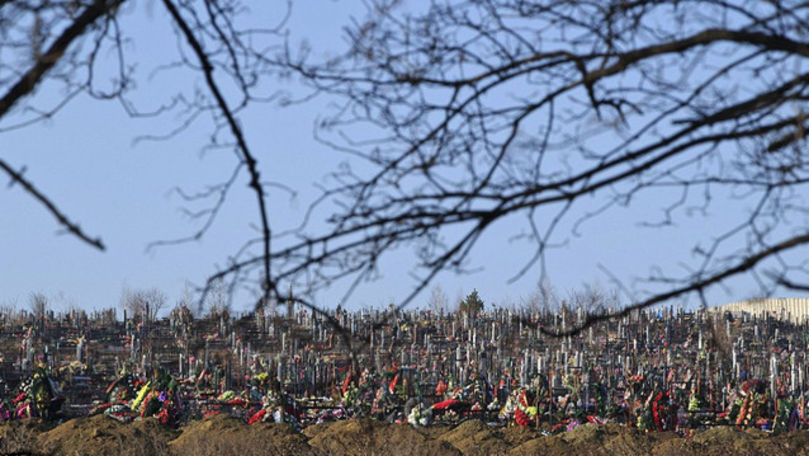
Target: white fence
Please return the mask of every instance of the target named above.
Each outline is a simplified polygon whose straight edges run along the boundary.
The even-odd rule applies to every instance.
[[[713,308],[712,310],[723,312],[728,311],[735,314],[740,313],[746,313],[760,317],[767,315],[774,319],[790,321],[794,323],[802,323],[809,319],[809,298],[769,298],[765,299],[748,300],[731,303]]]

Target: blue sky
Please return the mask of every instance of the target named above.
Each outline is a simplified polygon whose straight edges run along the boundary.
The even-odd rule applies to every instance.
[[[0,134],[0,154],[17,167],[27,166],[26,175],[91,235],[101,235],[109,250],[99,253],[67,235],[61,235],[55,221],[40,205],[17,187],[0,186],[0,302],[25,307],[30,292],[42,292],[51,297],[54,308],[62,310],[72,305],[90,309],[117,306],[122,288],[159,288],[168,295],[170,307],[180,297],[187,282],[199,284],[251,236],[258,221],[253,197],[242,178],[209,233],[201,241],[146,251],[149,242],[185,236],[197,227],[182,214],[183,203],[172,190],[176,185],[192,193],[224,179],[236,163],[230,152],[199,152],[207,142],[210,124],[204,119],[177,136],[166,141],[134,141],[142,135],[167,133],[177,119],[132,120],[113,102],[101,102],[81,96],[48,122]],[[712,222],[726,222],[744,211],[732,203],[714,205],[707,215],[683,219],[675,226],[653,230],[637,228],[639,222],[659,217],[659,207],[674,197],[653,192],[627,208],[617,208],[582,226],[579,236],[569,235],[566,247],[550,251],[546,259],[551,283],[562,294],[585,283],[599,283],[610,289],[609,277],[600,270],[601,265],[623,280],[646,273],[653,263],[674,272],[691,259],[690,250],[696,237],[710,233]],[[318,98],[311,102],[281,109],[260,104],[240,116],[265,176],[294,188],[300,193],[293,200],[281,191],[271,194],[271,221],[276,231],[297,225],[309,201],[317,194],[314,185],[345,157],[312,139],[313,123],[328,108],[328,100]],[[469,263],[480,271],[465,276],[441,275],[437,280],[451,301],[476,287],[485,301],[499,303],[517,302],[534,291],[540,270],[534,268],[513,284],[508,281],[531,255],[531,246],[508,240],[515,234],[515,220],[503,220],[485,234]],[[173,51],[174,42],[159,4],[142,3],[122,19],[134,41],[126,47],[138,64],[140,101],[147,107],[151,99],[188,85],[189,81],[175,74],[146,78],[164,52]],[[321,2],[314,8],[301,8],[298,2],[289,22],[290,43],[310,42],[317,56],[338,54],[343,44],[341,28],[350,17],[364,14],[360,2]],[[411,252],[400,252],[382,264],[382,279],[359,288],[348,306],[382,305],[402,298],[408,290],[406,262]],[[715,303],[745,298],[755,291],[746,281],[735,281],[728,290],[717,289],[709,295]],[[333,306],[345,289],[338,287],[317,297],[319,305]],[[250,19],[272,23],[278,19],[278,12],[256,10]],[[35,94],[36,102],[47,104],[57,96],[47,85]],[[295,95],[305,92],[294,80],[276,83]],[[246,302],[236,302],[236,309],[246,309]],[[428,292],[416,304],[426,302]],[[559,231],[568,234],[569,225]]]

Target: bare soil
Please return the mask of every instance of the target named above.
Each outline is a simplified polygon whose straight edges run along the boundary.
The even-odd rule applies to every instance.
[[[730,427],[718,427],[699,432],[687,438],[671,433],[647,433],[614,425],[599,426],[587,423],[563,434],[544,436],[537,429],[516,427],[496,428],[479,421],[470,420],[453,427],[414,428],[405,424],[387,424],[367,419],[318,424],[300,432],[285,424],[262,423],[251,426],[224,415],[218,415],[175,430],[161,425],[152,418],[124,424],[103,416],[73,419],[58,425],[49,425],[33,420],[0,424],[0,455],[45,455],[158,456],[187,455],[202,456],[228,454],[243,456],[282,454],[311,456],[342,455],[445,456],[470,455],[536,455],[540,454],[585,456],[594,455],[692,455],[696,456],[792,454],[809,456],[809,430],[776,436],[753,430],[740,430]]]

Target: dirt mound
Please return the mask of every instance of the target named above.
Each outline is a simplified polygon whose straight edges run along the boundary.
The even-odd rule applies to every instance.
[[[329,422],[325,422],[311,425],[303,429],[302,433],[307,439],[311,439],[320,433],[328,429],[333,423]]]
[[[453,427],[445,424],[437,424],[433,425],[424,427],[415,427],[416,430],[423,435],[428,439],[439,439],[439,438],[453,429]]]
[[[643,454],[652,454],[652,450],[656,442],[652,437],[636,430],[610,424],[602,426],[588,423],[576,427],[570,431],[551,436],[542,436],[523,441],[515,446],[508,454],[513,455],[554,454],[572,454],[577,456],[594,455],[609,455],[620,454],[624,455]],[[520,434],[510,431],[512,438],[528,438],[531,434],[525,431]]]
[[[558,455],[573,454],[573,448],[563,440],[555,436],[549,436],[545,437],[540,437],[529,440],[513,448],[507,455],[514,456],[545,455]]]
[[[541,436],[540,432],[533,427],[523,426],[509,426],[501,429],[500,431],[504,439],[511,447],[515,447],[530,440],[535,439]]]
[[[498,430],[487,425],[483,422],[479,420],[469,420],[460,424],[453,429],[438,438],[449,443],[459,450],[465,455],[499,455],[506,454],[512,446],[506,441]]]
[[[583,446],[595,444],[602,444],[609,435],[607,428],[590,423],[586,423],[576,427],[570,431],[559,434],[554,437],[562,440],[572,446]]]
[[[773,444],[781,449],[779,454],[792,454],[809,456],[809,432],[803,431],[795,431],[790,433],[780,435],[772,439],[773,440]]]
[[[253,425],[248,425],[236,419],[223,415],[218,415],[207,419],[194,422],[183,428],[181,435],[169,443],[173,454],[180,455],[193,455],[198,456],[231,454],[242,456],[277,454],[312,455],[316,454],[306,442],[306,438],[287,424],[273,423],[260,423]]]
[[[168,442],[177,434],[153,419],[146,419],[128,424],[124,424],[102,415],[92,417],[73,419],[36,436],[36,450],[49,454],[72,455],[119,456],[144,456],[169,453]]]
[[[35,449],[37,436],[42,433],[47,431],[48,427],[43,423],[36,420],[5,422],[0,426],[0,454],[7,454],[24,453]]]
[[[429,439],[408,424],[387,424],[368,419],[331,422],[325,429],[319,430],[309,441],[309,445],[320,453],[331,455],[351,455],[358,454],[404,456],[441,456],[460,455],[459,451],[446,441]]]
[[[629,455],[691,455],[695,456],[792,454],[809,456],[809,431],[804,430],[776,436],[756,430],[741,430],[731,427],[718,427],[694,433],[692,438],[683,438],[672,432],[648,433],[612,424],[601,426],[586,423],[560,435],[544,436],[535,429],[518,427],[495,428],[476,420],[469,420],[455,427],[415,428],[406,424],[389,424],[369,419],[342,421],[311,426],[301,433],[286,424],[262,423],[250,427],[237,419],[219,415],[208,419],[192,422],[180,430],[172,430],[151,419],[124,424],[102,416],[74,419],[54,427],[32,420],[0,424],[0,454],[69,455],[83,454],[119,456],[173,456],[189,455],[200,456],[230,454],[245,456],[272,454],[287,454],[316,456],[337,455],[389,455],[424,456],[569,454],[574,456]]]
[[[472,437],[477,433],[489,431],[489,427],[483,422],[479,420],[473,419],[462,422],[439,437],[442,439],[452,443]]]
[[[747,433],[738,430],[730,426],[717,426],[696,434],[693,438],[693,442],[700,444],[731,444],[735,441],[739,441],[746,444],[754,437]]]
[[[753,433],[739,430],[730,426],[717,426],[698,433],[691,439],[693,443],[693,453],[708,456],[721,454],[748,455],[766,454],[767,451],[765,447],[771,446],[771,442],[766,438],[766,434],[757,432]],[[755,441],[761,439],[758,446]]]
[[[695,456],[700,454],[698,446],[691,440],[677,437],[677,438],[662,441],[658,441],[654,447],[651,454],[658,456]]]
[[[609,436],[599,450],[604,450],[598,454],[610,455],[619,454],[651,454],[655,443],[650,435],[633,429],[627,429],[626,432],[614,434],[605,434]]]

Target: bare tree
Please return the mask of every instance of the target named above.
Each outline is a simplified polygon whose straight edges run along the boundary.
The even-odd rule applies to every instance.
[[[439,284],[435,284],[432,289],[429,300],[427,304],[429,309],[436,314],[445,313],[449,310],[448,307],[449,303],[448,298]]]
[[[49,302],[48,298],[42,293],[38,292],[34,292],[29,295],[29,307],[31,311],[35,318],[40,319],[44,317],[48,310]]]
[[[495,0],[431,2],[370,0],[367,18],[348,25],[349,50],[335,59],[319,63],[287,46],[274,53],[281,31],[240,28],[235,18],[246,11],[240,1],[163,0],[158,3],[172,21],[179,51],[171,68],[194,72],[202,82],[191,97],[177,96],[156,114],[185,112],[179,130],[202,114],[214,120],[211,147],[234,153],[234,173],[201,194],[183,194],[191,201],[213,202],[196,214],[202,225],[198,231],[169,243],[196,240],[205,234],[242,173],[255,200],[258,231],[207,283],[224,279],[253,289],[258,305],[292,299],[319,312],[310,297],[337,282],[347,282],[345,301],[358,286],[377,277],[381,260],[403,248],[414,248],[412,289],[397,302],[407,306],[441,271],[466,272],[477,241],[499,221],[524,219],[523,237],[533,248],[514,278],[538,268],[545,277],[547,253],[583,224],[616,207],[629,206],[646,196],[669,195],[646,225],[656,229],[693,215],[707,219],[719,195],[731,195],[740,204],[739,219],[711,226],[704,238],[694,239],[691,260],[679,273],[652,268],[627,290],[628,305],[616,312],[592,312],[568,334],[599,320],[690,295],[705,301],[705,291],[739,275],[753,280],[766,296],[780,287],[809,290],[809,273],[802,259],[807,242],[805,188],[809,180],[809,161],[806,156],[809,39],[809,5],[799,0],[719,2],[706,0],[606,1]],[[128,38],[117,17],[130,0],[89,0],[66,2],[0,1],[0,50],[16,57],[0,67],[0,122],[16,112],[14,128],[51,117],[77,93],[119,102],[134,117],[146,115],[129,96],[137,85],[123,42]],[[238,116],[246,106],[274,98],[263,77],[287,76],[294,71],[316,92],[328,96],[339,108],[318,123],[317,138],[347,154],[348,161],[323,182],[323,195],[310,206],[303,227],[286,233],[272,231],[266,197],[268,187]],[[105,248],[99,238],[88,235],[16,167],[0,158],[0,170],[45,207],[68,232],[95,248]],[[60,85],[68,95],[57,106],[38,107],[31,97],[44,80]],[[100,55],[115,55],[114,78],[99,78]],[[303,290],[290,297],[278,284]]]
[[[210,118],[213,126],[208,135],[210,142],[204,149],[234,154],[234,165],[219,184],[204,183],[206,190],[198,192],[177,191],[188,205],[195,207],[186,211],[200,226],[191,235],[154,244],[167,245],[197,240],[208,231],[235,184],[245,176],[257,204],[257,216],[265,265],[259,281],[258,294],[265,299],[275,289],[269,266],[271,233],[266,197],[267,189],[275,184],[262,178],[256,154],[252,151],[238,117],[249,105],[274,101],[279,91],[262,81],[276,72],[269,70],[265,54],[280,42],[280,28],[288,16],[290,5],[276,4],[276,24],[263,28],[244,25],[237,19],[249,16],[247,5],[240,1],[204,0],[163,0],[156,3],[172,26],[174,34],[165,37],[167,41],[176,41],[176,53],[166,61],[153,61],[144,66],[160,74],[173,72],[188,80],[201,80],[201,84],[190,84],[161,100],[137,91],[138,82],[148,77],[137,71],[141,63],[130,61],[134,30],[126,30],[119,16],[136,8],[137,0],[95,0],[61,1],[1,0],[0,5],[0,53],[4,61],[0,69],[0,133],[53,118],[76,97],[83,95],[99,101],[115,101],[133,118],[162,117],[175,119],[168,132],[147,136],[141,139],[171,138],[202,118]],[[105,245],[99,237],[90,235],[61,209],[58,204],[25,175],[26,166],[16,166],[0,158],[0,170],[51,213],[64,230],[94,248],[105,250]],[[65,96],[55,102],[37,97],[37,89],[44,85]]]
[[[533,313],[547,311],[558,311],[561,307],[561,302],[555,290],[547,280],[539,280],[534,291],[531,294],[523,303],[524,308]]]
[[[383,256],[405,246],[417,246],[413,291],[399,302],[406,306],[441,270],[464,272],[478,240],[499,221],[524,219],[523,236],[534,250],[514,272],[516,278],[538,266],[545,276],[547,251],[608,210],[642,201],[663,201],[645,223],[652,234],[687,217],[704,217],[705,238],[693,239],[693,258],[677,273],[645,264],[650,273],[620,284],[630,303],[616,312],[596,311],[566,333],[573,333],[594,322],[690,295],[706,303],[705,291],[735,277],[746,277],[768,294],[781,287],[809,290],[809,275],[803,259],[809,236],[805,222],[809,161],[806,157],[809,38],[809,5],[801,1],[729,2],[664,0],[649,2],[526,1],[496,0],[417,3],[372,0],[367,18],[349,27],[350,51],[326,62],[313,61],[305,54],[286,54],[286,62],[318,92],[343,101],[319,126],[318,138],[349,156],[310,213],[322,211],[333,226],[329,232],[304,235],[298,244],[273,253],[282,280],[317,267],[320,285],[348,276],[358,281],[371,277]],[[719,222],[709,216],[714,205],[728,197],[740,208],[737,219]],[[232,271],[260,264],[258,255],[233,265]]]
[[[156,319],[160,311],[165,308],[167,302],[167,298],[164,292],[156,288],[144,289],[130,289],[126,286],[122,290],[122,294],[120,299],[121,307],[127,311],[133,318],[138,318],[147,321],[152,321]]]
[[[18,306],[17,299],[11,298],[0,302],[0,315],[7,319],[11,319],[15,318],[18,311]]]
[[[217,318],[221,315],[229,315],[230,311],[230,294],[227,286],[223,280],[217,280],[210,285],[210,296],[208,300],[209,307],[208,312],[209,317]]]
[[[128,286],[124,285],[121,292],[121,296],[119,300],[119,305],[128,317],[134,319],[141,318],[145,311],[143,303],[138,299],[137,299],[135,290],[130,289]]]
[[[177,301],[174,308],[172,309],[172,313],[185,319],[194,318],[193,309],[196,308],[193,293],[189,284],[185,284],[182,296]]]
[[[598,283],[586,283],[581,288],[571,291],[568,295],[567,301],[570,309],[573,310],[581,309],[586,312],[591,313],[601,314],[613,311],[618,308],[619,302],[618,292],[615,290],[609,290]]]

